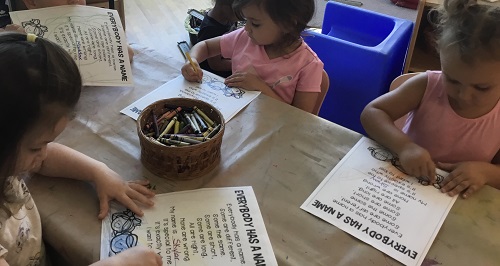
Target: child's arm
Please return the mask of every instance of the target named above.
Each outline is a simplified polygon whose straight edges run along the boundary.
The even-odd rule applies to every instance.
[[[107,215],[109,208],[109,201],[115,199],[141,217],[143,213],[134,200],[139,202],[147,206],[152,206],[153,202],[150,198],[154,196],[154,193],[146,188],[147,181],[129,182],[124,182],[122,178],[115,172],[102,163],[87,156],[77,151],[57,143],[49,143],[47,146],[47,157],[34,172],[49,176],[65,177],[92,182],[94,183],[100,203],[100,210],[98,218],[102,219]]]
[[[293,100],[292,105],[307,112],[312,113],[312,112],[314,108],[318,97],[319,97],[319,93],[315,92],[306,92],[296,91]]]
[[[280,96],[273,91],[271,87],[266,84],[261,78],[253,74],[246,72],[237,72],[226,78],[225,82],[224,82],[226,86],[231,87],[235,87],[242,88],[246,90],[256,91],[260,91],[264,94],[275,99],[280,101],[285,102]]]
[[[94,263],[90,266],[131,266],[135,265],[152,266],[157,266],[162,265],[162,260],[160,255],[156,254],[152,249],[144,247],[137,246],[128,249],[116,255],[102,260]]]
[[[463,162],[454,164],[444,163],[438,163],[438,167],[450,173],[441,184],[441,192],[446,193],[451,196],[457,195],[462,192],[462,197],[465,199],[485,185],[489,185],[497,189],[500,189],[500,149],[495,156],[491,163],[483,162]]]
[[[4,258],[0,258],[0,266],[9,266],[9,265]]]
[[[220,56],[213,56],[215,57],[208,58],[207,61],[211,69],[218,71],[231,71],[232,67],[232,64],[231,59],[227,59]]]
[[[425,92],[427,84],[427,73],[421,73],[405,82],[398,88],[379,97],[368,104],[364,109],[361,115],[361,121],[363,126],[366,131],[373,139],[394,152],[398,154],[402,165],[406,172],[413,176],[429,178],[431,183],[435,183],[435,165],[427,151],[413,142],[408,136],[395,126],[394,121],[403,116],[413,109],[417,108]]]
[[[202,80],[203,74],[198,62],[202,62],[210,58],[221,54],[220,40],[221,36],[205,40],[198,43],[192,47],[189,53],[192,60],[195,65],[195,69],[188,60],[181,68],[181,72],[185,79],[192,82]]]

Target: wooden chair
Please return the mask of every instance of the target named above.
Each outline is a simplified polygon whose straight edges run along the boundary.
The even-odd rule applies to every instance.
[[[398,88],[400,86],[406,81],[410,78],[420,73],[418,72],[414,72],[416,73],[409,73],[401,75],[396,78],[391,82],[390,86],[389,91],[391,91]],[[407,118],[407,115],[404,115],[404,116],[400,118],[395,121],[394,122],[397,128],[402,129],[404,125]]]
[[[323,70],[322,79],[320,87],[321,87],[321,91],[317,98],[316,103],[312,112],[313,114],[318,115],[324,100],[329,88],[330,83],[328,74],[327,73],[325,70]]]

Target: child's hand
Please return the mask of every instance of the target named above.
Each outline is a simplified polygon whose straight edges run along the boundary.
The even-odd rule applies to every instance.
[[[129,182],[125,182],[118,174],[104,165],[100,175],[95,177],[94,180],[98,197],[100,202],[100,210],[98,216],[99,219],[103,219],[108,214],[109,208],[109,201],[115,199],[129,209],[141,217],[143,213],[141,209],[134,200],[147,206],[151,206],[155,204],[153,202],[150,198],[154,196],[154,193],[145,187],[149,182],[146,180]]]
[[[9,31],[13,32],[17,32],[26,34],[26,33],[25,29],[21,26],[16,24],[10,24],[5,27],[6,28],[1,29],[0,27],[0,32]]]
[[[229,87],[235,87],[242,88],[246,90],[257,91],[255,90],[262,91],[264,90],[261,88],[269,88],[269,86],[259,77],[254,74],[253,74],[246,72],[238,72],[234,73],[225,79],[225,85]]]
[[[489,175],[487,169],[492,165],[484,162],[466,162],[453,164],[447,163],[442,163],[438,162],[438,167],[451,173],[441,182],[441,192],[446,193],[450,196],[453,196],[463,192],[462,197],[467,198],[473,193],[477,191],[488,182]]]
[[[198,63],[196,59],[192,58],[193,63],[195,66],[195,69],[189,61],[184,64],[181,69],[181,72],[185,79],[191,82],[201,82],[201,81],[203,77],[203,72]]]
[[[116,255],[97,262],[91,265],[92,266],[104,265],[108,266],[112,265],[127,266],[162,266],[162,260],[160,255],[156,254],[152,249],[145,247],[140,246],[136,246],[128,249]]]
[[[430,184],[434,184],[436,181],[435,165],[428,151],[425,149],[414,143],[411,143],[406,145],[404,149],[399,154],[399,158],[402,166],[406,173],[412,176],[419,177],[424,177],[428,179]]]

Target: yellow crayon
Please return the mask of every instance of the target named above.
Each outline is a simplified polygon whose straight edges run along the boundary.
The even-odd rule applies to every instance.
[[[173,118],[168,124],[164,131],[158,136],[157,140],[160,140],[163,135],[167,134],[174,125],[177,120],[177,117],[173,117]]]
[[[180,128],[180,123],[179,121],[175,121],[174,128],[174,134],[177,134],[179,132]]]
[[[192,108],[207,122],[208,126],[213,127],[215,123],[201,110],[195,106]]]

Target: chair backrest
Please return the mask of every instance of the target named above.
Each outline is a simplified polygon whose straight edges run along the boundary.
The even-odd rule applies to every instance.
[[[390,85],[389,91],[391,91],[398,88],[398,87],[410,78],[420,73],[417,72],[415,73],[409,73],[401,75],[394,79]],[[407,115],[404,115],[404,116],[400,118],[395,121],[394,122],[397,128],[402,129],[404,125],[407,118]]]
[[[318,115],[324,100],[329,88],[330,83],[328,73],[323,69],[321,85],[320,84],[321,90],[321,91],[317,98],[316,103],[312,112],[313,114]]]

